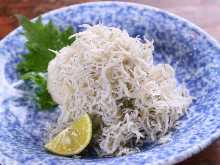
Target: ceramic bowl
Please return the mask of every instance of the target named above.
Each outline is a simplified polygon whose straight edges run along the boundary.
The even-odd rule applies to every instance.
[[[101,23],[105,25],[117,27],[127,30],[130,35],[134,37],[146,38],[154,41],[155,50],[153,59],[157,62],[170,63],[176,70],[176,76],[179,82],[184,82],[189,89],[191,94],[195,99],[189,109],[188,114],[179,120],[179,125],[172,133],[170,141],[164,144],[158,145],[147,145],[138,153],[125,156],[108,158],[87,158],[77,159],[58,156],[47,153],[43,147],[43,137],[47,123],[56,119],[56,111],[52,112],[47,112],[37,111],[35,104],[25,97],[20,97],[20,91],[29,91],[25,85],[18,85],[19,76],[16,71],[16,65],[19,61],[19,55],[26,53],[27,51],[24,46],[25,40],[21,33],[23,29],[20,27],[13,31],[0,42],[0,156],[0,163],[6,165],[18,164],[27,165],[33,164],[70,165],[77,165],[81,164],[86,165],[119,165],[135,164],[146,165],[173,164],[181,161],[200,151],[220,136],[220,47],[216,41],[205,32],[198,27],[186,20],[165,11],[148,6],[130,3],[116,2],[95,2],[70,6],[49,12],[43,15],[43,21],[52,20],[55,25],[62,29],[69,25],[73,26],[77,31],[81,31],[83,27],[79,26],[86,23],[91,25]]]

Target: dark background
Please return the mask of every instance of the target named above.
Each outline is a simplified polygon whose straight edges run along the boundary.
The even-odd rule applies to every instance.
[[[160,8],[165,9],[181,16],[189,20],[190,20],[204,29],[215,38],[220,42],[220,0],[138,0],[134,1],[129,1],[151,5]],[[19,25],[13,15],[18,13],[27,16],[31,18],[35,17],[47,11],[61,7],[77,3],[88,2],[87,0],[0,0],[0,39],[7,35],[11,31],[15,29]],[[220,139],[214,143],[200,153],[177,165],[220,165]],[[89,0],[90,1],[94,0]]]

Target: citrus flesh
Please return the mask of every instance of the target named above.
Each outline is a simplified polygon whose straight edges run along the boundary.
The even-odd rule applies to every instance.
[[[85,149],[88,145],[91,139],[92,135],[92,123],[90,118],[88,114],[84,114],[79,118],[73,122],[73,123],[58,134],[45,145],[45,148],[49,151],[56,154],[60,155],[69,156],[73,155],[78,154]]]

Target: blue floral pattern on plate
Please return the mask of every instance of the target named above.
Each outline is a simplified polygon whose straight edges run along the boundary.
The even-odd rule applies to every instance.
[[[71,164],[76,165],[83,164],[87,165],[102,164],[111,165],[144,164],[148,165],[173,164],[181,161],[200,151],[220,136],[220,47],[217,42],[201,29],[189,22],[179,17],[161,10],[147,6],[130,3],[114,2],[96,2],[70,6],[53,11],[43,15],[44,22],[51,20],[62,29],[71,24],[78,31],[82,30],[81,24],[94,24],[101,23],[105,25],[118,27],[127,30],[131,36],[136,36],[145,37],[154,41],[155,49],[154,58],[156,62],[163,62],[170,63],[176,70],[176,75],[179,82],[185,82],[192,95],[196,98],[191,106],[187,115],[180,120],[178,128],[172,133],[171,140],[167,143],[154,146],[146,146],[141,152],[125,156],[112,158],[85,158],[81,159],[69,158],[48,154],[43,147],[43,138],[47,123],[54,121],[58,112],[43,112],[37,111],[33,103],[25,97],[21,97],[19,89],[14,89],[19,77],[16,71],[16,65],[19,61],[19,55],[23,54],[27,51],[24,46],[25,39],[21,34],[22,30],[20,27],[11,33],[0,42],[0,129],[0,163],[5,165],[18,164],[60,164],[58,165]],[[19,88],[25,91],[26,86],[17,84]]]

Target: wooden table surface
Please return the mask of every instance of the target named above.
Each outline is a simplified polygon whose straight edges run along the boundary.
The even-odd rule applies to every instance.
[[[215,38],[220,42],[220,0],[167,0],[136,0],[135,2],[146,4],[158,7],[167,10],[184,17],[190,20],[198,25],[204,29]],[[16,14],[20,14],[28,16],[30,18],[37,16],[47,11],[72,4],[85,2],[89,0],[0,0],[0,39],[4,37],[8,33],[14,29],[19,25],[13,15]],[[220,165],[220,139],[214,143],[200,153],[177,165]]]

